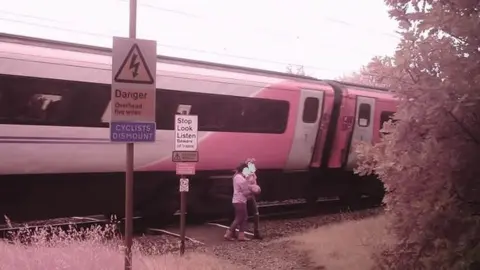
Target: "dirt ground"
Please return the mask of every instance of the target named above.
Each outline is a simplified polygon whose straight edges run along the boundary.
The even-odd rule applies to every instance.
[[[335,224],[331,224],[307,231],[307,232],[282,239],[278,241],[291,241],[294,248],[306,252],[310,261],[314,265],[314,269],[338,270],[349,269],[367,270],[375,266],[371,256],[381,244],[391,244],[394,240],[386,233],[385,226],[386,221],[384,215],[359,220],[350,220]]]

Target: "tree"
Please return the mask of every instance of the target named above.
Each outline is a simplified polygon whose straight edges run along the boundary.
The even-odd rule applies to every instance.
[[[467,269],[480,260],[480,232],[479,228],[480,182],[480,125],[479,121],[480,111],[480,7],[477,0],[384,0],[389,8],[389,14],[399,22],[402,38],[394,56],[389,63],[376,61],[376,82],[386,85],[398,96],[399,104],[395,117],[396,123],[389,122],[384,125],[384,130],[389,131],[377,145],[360,144],[357,150],[360,162],[357,172],[361,174],[376,173],[384,182],[388,191],[385,198],[389,220],[388,227],[398,241],[395,245],[386,247],[383,253],[377,258],[381,269]]]
[[[304,65],[295,65],[289,64],[286,68],[286,72],[291,74],[307,76],[307,75],[303,66]]]
[[[348,82],[382,88],[386,86],[382,79],[383,73],[383,69],[388,66],[391,66],[393,59],[390,57],[386,57],[375,56],[370,62],[370,63],[365,66],[361,67],[360,72],[354,72],[348,75],[337,78],[338,81]]]

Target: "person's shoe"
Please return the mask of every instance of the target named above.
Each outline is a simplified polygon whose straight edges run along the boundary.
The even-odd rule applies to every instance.
[[[245,236],[244,232],[239,232],[238,235],[238,240],[241,241],[249,241],[252,239],[250,239]]]
[[[229,241],[233,241],[235,239],[232,237],[232,233],[228,228],[224,236],[224,239]]]
[[[259,231],[254,231],[254,235],[253,238],[256,239],[261,240],[264,238],[260,235]]]

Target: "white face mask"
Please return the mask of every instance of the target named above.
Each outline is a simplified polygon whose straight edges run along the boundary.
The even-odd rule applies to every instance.
[[[255,173],[256,169],[255,165],[253,164],[255,163],[249,162],[248,164],[248,168],[251,173]]]
[[[246,177],[250,175],[251,173],[248,167],[247,167],[242,170],[242,174]]]

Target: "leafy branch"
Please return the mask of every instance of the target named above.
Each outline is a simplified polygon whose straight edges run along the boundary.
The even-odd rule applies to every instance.
[[[478,145],[480,145],[480,140],[477,138],[475,136],[458,118],[450,111],[448,111],[447,114],[452,117],[452,118],[454,121],[465,133],[469,137]]]
[[[453,189],[454,193],[458,199],[465,203],[472,205],[480,205],[480,201],[474,200],[469,200],[462,195],[457,186],[454,182],[453,185]]]

